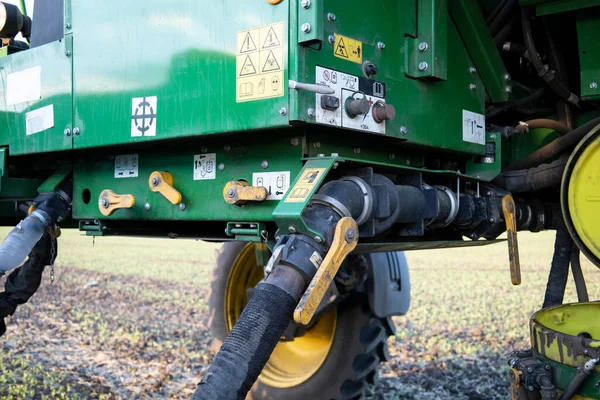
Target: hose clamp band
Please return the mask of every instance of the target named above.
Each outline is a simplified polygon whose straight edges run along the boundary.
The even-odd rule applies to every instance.
[[[311,203],[320,204],[325,206],[330,207],[342,218],[347,217],[352,217],[351,213],[346,206],[345,206],[339,201],[332,197],[326,195],[314,194],[311,199]]]
[[[344,177],[339,180],[344,181],[348,181],[356,184],[361,190],[363,194],[364,198],[364,204],[363,209],[360,215],[356,220],[357,224],[360,226],[368,220],[372,214],[374,203],[373,205],[374,194],[371,187],[362,179],[354,176]]]

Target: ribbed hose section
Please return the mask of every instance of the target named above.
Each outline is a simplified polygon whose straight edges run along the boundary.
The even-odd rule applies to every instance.
[[[211,367],[202,380],[191,400],[243,400],[260,374],[288,324],[291,320],[295,308],[298,302],[292,296],[282,289],[269,283],[261,283],[257,287],[248,304],[223,344]]]
[[[0,247],[0,273],[4,273],[12,270],[21,265],[25,259],[40,239],[48,227],[52,222],[48,214],[40,210],[36,210],[19,223],[8,235]]]
[[[571,252],[573,242],[564,222],[561,218],[556,229],[556,236],[554,253],[547,284],[544,301],[542,308],[546,308],[562,304],[568,278]]]

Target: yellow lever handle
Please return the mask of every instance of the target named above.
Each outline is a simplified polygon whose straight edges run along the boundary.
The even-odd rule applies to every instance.
[[[254,201],[258,202],[266,200],[268,196],[268,192],[266,188],[261,186],[250,186],[247,182],[241,181],[231,181],[226,184],[223,190],[224,199],[227,203],[236,205],[243,204],[249,201]]]
[[[135,199],[133,195],[129,194],[119,195],[115,193],[111,190],[107,189],[102,192],[99,197],[99,209],[102,214],[106,216],[112,215],[116,210],[121,209],[132,209],[135,203]]]
[[[180,192],[173,187],[173,178],[171,173],[165,172],[155,171],[150,175],[149,182],[150,189],[154,192],[157,192],[161,194],[170,202],[175,205],[181,204],[182,200],[182,196]]]
[[[358,242],[359,231],[356,221],[350,217],[344,217],[337,223],[332,244],[328,252],[296,308],[294,312],[294,319],[296,323],[308,325],[312,319],[317,309],[330,286],[341,265],[349,253],[354,250]]]
[[[514,200],[511,195],[505,195],[502,200],[502,208],[506,226],[508,241],[509,258],[511,279],[513,285],[520,285],[521,279],[520,263],[517,236],[516,213],[516,206]]]

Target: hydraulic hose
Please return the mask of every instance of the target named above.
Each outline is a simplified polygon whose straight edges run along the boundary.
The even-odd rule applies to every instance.
[[[535,119],[527,121],[518,125],[515,129],[517,130],[517,134],[521,134],[532,129],[536,129],[540,128],[551,129],[563,135],[568,133],[572,130],[568,126],[561,122],[550,119],[543,119]]]
[[[34,201],[35,210],[18,224],[8,235],[0,247],[0,273],[5,273],[19,266],[25,259],[48,228],[52,225],[63,220],[70,214],[70,207],[72,188],[72,182],[66,182],[58,188],[56,193],[44,193],[39,195]]]
[[[523,8],[522,11],[522,27],[525,45],[530,59],[538,74],[557,95],[564,100],[577,106],[579,102],[580,98],[567,89],[558,79],[555,72],[545,65],[539,55],[535,46],[531,24],[532,16],[531,9]]]
[[[572,398],[577,392],[583,383],[590,375],[594,369],[596,365],[600,360],[597,358],[588,360],[583,366],[578,368],[577,373],[567,388],[562,394],[559,398],[559,400],[571,400]]]
[[[580,261],[580,251],[575,244],[571,251],[571,256],[570,260],[571,264],[571,269],[576,289],[578,300],[579,303],[589,302],[589,297]]]
[[[511,109],[526,105],[542,97],[545,91],[544,88],[542,88],[525,97],[509,102],[499,106],[495,106],[491,107],[486,110],[486,118],[491,118],[496,116]]]
[[[561,218],[556,229],[556,236],[554,253],[546,288],[544,302],[542,308],[546,308],[562,304],[568,278],[571,250],[573,243],[572,239],[566,227],[563,219]]]
[[[496,36],[502,29],[505,25],[506,19],[509,15],[517,3],[517,0],[509,0],[506,4],[499,12],[492,22],[491,22],[489,26],[489,30],[492,36]]]
[[[506,171],[524,169],[536,166],[549,159],[560,154],[576,145],[590,132],[595,129],[600,129],[600,117],[599,117],[573,130],[531,154],[515,162],[504,169]]]
[[[283,265],[278,265],[275,269],[273,274],[265,282],[258,285],[251,298],[232,330],[227,337],[213,363],[192,397],[192,400],[207,400],[211,399],[228,400],[243,400],[257,379],[282,335],[292,318],[294,310],[306,286],[304,279],[300,274],[290,267]],[[270,282],[275,274],[287,275],[279,278],[289,283],[285,287],[292,289],[292,293]]]
[[[530,192],[552,187],[559,186],[567,163],[568,159],[564,158],[555,161],[549,164],[544,164],[530,169],[509,171],[505,172],[493,182],[501,186],[513,193],[517,193]]]

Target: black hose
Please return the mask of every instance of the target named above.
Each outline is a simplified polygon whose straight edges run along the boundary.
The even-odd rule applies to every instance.
[[[494,41],[497,47],[502,47],[507,39],[510,35],[519,21],[519,16],[512,19],[506,24],[503,27],[494,37]]]
[[[544,164],[530,169],[509,171],[505,172],[493,182],[505,188],[512,193],[516,193],[531,192],[552,187],[557,187],[560,185],[562,178],[568,159],[564,158],[555,161],[549,164]]]
[[[502,46],[502,51],[512,53],[514,53],[521,56],[525,55],[526,51],[526,50],[525,46],[520,44],[509,42],[504,42]]]
[[[191,400],[244,400],[258,377],[282,335],[292,318],[298,300],[281,288],[270,283],[261,283],[256,288],[253,295],[220,349],[210,368],[198,386]]]
[[[595,129],[600,129],[600,116],[579,127],[539,149],[533,153],[511,164],[503,170],[505,171],[525,169],[538,165],[547,160],[558,155],[575,146],[589,133]]]
[[[527,96],[504,104],[500,106],[496,106],[487,110],[486,111],[486,118],[491,118],[496,116],[511,109],[524,105],[528,104],[538,99],[543,96],[545,89],[541,88]]]
[[[565,87],[558,79],[555,72],[543,63],[537,51],[535,46],[531,24],[532,15],[531,10],[532,9],[524,8],[522,10],[522,26],[525,44],[530,59],[538,74],[557,95],[564,100],[577,106],[579,102],[579,98]]]
[[[564,219],[560,218],[556,230],[555,248],[547,284],[544,301],[542,308],[546,308],[562,304],[568,278],[571,249],[573,242],[571,237],[565,225]]]
[[[570,261],[571,265],[571,269],[576,289],[578,300],[579,303],[589,302],[589,297],[580,261],[580,252],[578,247],[574,245],[571,251],[571,256]]]
[[[577,373],[573,379],[569,384],[567,388],[561,395],[558,400],[571,400],[583,384],[593,371],[595,366],[598,362],[598,359],[591,359],[577,369]]]
[[[486,19],[486,24],[489,26],[497,16],[499,12],[503,9],[506,4],[508,0],[501,0],[496,7],[490,14]]]
[[[489,30],[492,36],[496,36],[501,30],[505,24],[507,18],[517,3],[517,0],[509,0],[506,4],[500,11],[494,20],[489,24]]]

